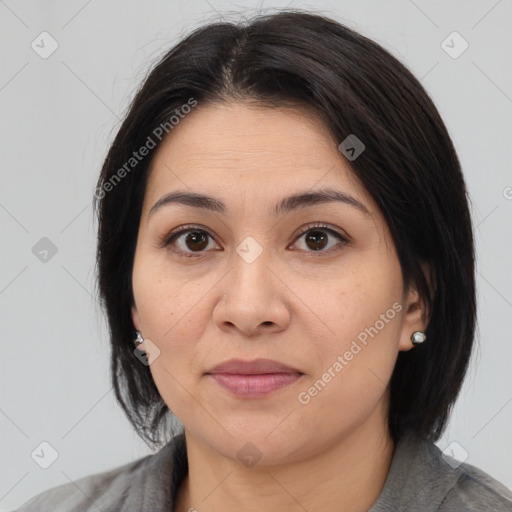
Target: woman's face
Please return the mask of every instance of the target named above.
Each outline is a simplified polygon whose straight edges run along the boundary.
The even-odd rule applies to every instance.
[[[150,356],[150,370],[161,397],[183,424],[188,435],[230,458],[241,458],[246,450],[270,465],[299,460],[331,447],[357,428],[384,429],[387,409],[387,387],[399,350],[411,349],[410,334],[424,326],[414,305],[415,293],[405,291],[394,245],[382,216],[322,124],[306,110],[272,109],[232,103],[198,107],[175,127],[155,154],[145,194],[132,277],[135,302],[132,312],[135,327],[143,333]],[[234,358],[249,361],[262,358],[277,361],[296,371],[268,377],[209,375],[213,367]],[[163,196],[176,192],[214,197],[215,203],[172,201],[150,210]],[[320,200],[314,195],[328,189],[354,201]],[[169,234],[184,231],[165,245]],[[285,200],[292,196],[305,194],[301,200]],[[160,351],[151,355],[151,343]]]

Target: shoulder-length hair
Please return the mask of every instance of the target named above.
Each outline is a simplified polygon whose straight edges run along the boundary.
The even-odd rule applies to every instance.
[[[411,350],[399,353],[390,383],[389,430],[396,443],[407,429],[435,442],[442,434],[466,373],[475,334],[476,312],[473,235],[466,188],[455,148],[438,111],[424,88],[405,66],[374,41],[325,16],[300,10],[288,10],[269,15],[261,15],[239,24],[214,22],[196,29],[167,52],[148,74],[133,100],[104,161],[93,201],[98,220],[97,281],[101,302],[108,318],[111,346],[111,376],[116,397],[139,436],[152,446],[168,441],[167,421],[175,419],[159,394],[148,368],[134,356],[134,328],[130,309],[134,303],[131,278],[140,217],[150,163],[160,142],[192,105],[213,102],[244,101],[266,106],[302,105],[311,107],[323,120],[337,144],[353,133],[366,145],[363,154],[348,163],[380,208],[396,246],[405,286],[414,284],[423,300],[430,319],[426,330],[427,342]],[[422,262],[431,265],[433,280],[430,287],[421,267]]]

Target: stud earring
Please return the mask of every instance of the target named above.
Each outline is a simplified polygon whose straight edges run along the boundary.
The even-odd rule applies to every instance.
[[[426,340],[426,336],[424,332],[420,331],[415,331],[411,336],[411,340],[412,342],[415,346],[420,345]]]
[[[136,337],[134,341],[135,346],[137,347],[144,342],[144,338],[143,338],[141,333],[140,331],[136,331]]]

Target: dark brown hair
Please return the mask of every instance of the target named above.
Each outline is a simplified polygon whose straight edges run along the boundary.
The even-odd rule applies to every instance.
[[[392,55],[376,43],[326,16],[298,10],[288,10],[269,15],[261,15],[239,24],[214,22],[198,28],[168,51],[147,76],[135,97],[105,159],[93,201],[98,218],[97,272],[99,292],[110,327],[112,381],[118,401],[140,437],[153,446],[164,443],[171,437],[167,423],[172,416],[152,380],[150,370],[133,355],[135,332],[131,316],[133,297],[131,277],[145,187],[154,149],[144,158],[133,160],[135,153],[151,139],[157,147],[161,141],[155,134],[172,130],[170,119],[183,113],[183,107],[192,100],[203,106],[211,102],[246,101],[268,106],[301,104],[310,107],[319,115],[338,144],[353,133],[366,145],[363,154],[348,163],[378,205],[388,225],[397,250],[405,285],[414,284],[425,302],[430,319],[424,345],[399,353],[390,384],[389,428],[395,443],[408,428],[433,442],[441,436],[465,376],[475,336],[476,313],[473,234],[465,184],[456,152],[439,112],[418,80]],[[434,279],[430,290],[419,264],[430,263]]]

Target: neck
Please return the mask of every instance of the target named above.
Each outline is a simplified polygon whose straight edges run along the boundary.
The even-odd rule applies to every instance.
[[[178,491],[174,512],[202,511],[221,512],[275,510],[299,511],[312,510],[366,512],[376,500],[384,485],[394,452],[394,445],[381,409],[377,408],[365,424],[338,438],[325,450],[310,458],[279,466],[255,466],[248,468],[213,451],[198,438],[186,432],[187,452],[189,471]]]

